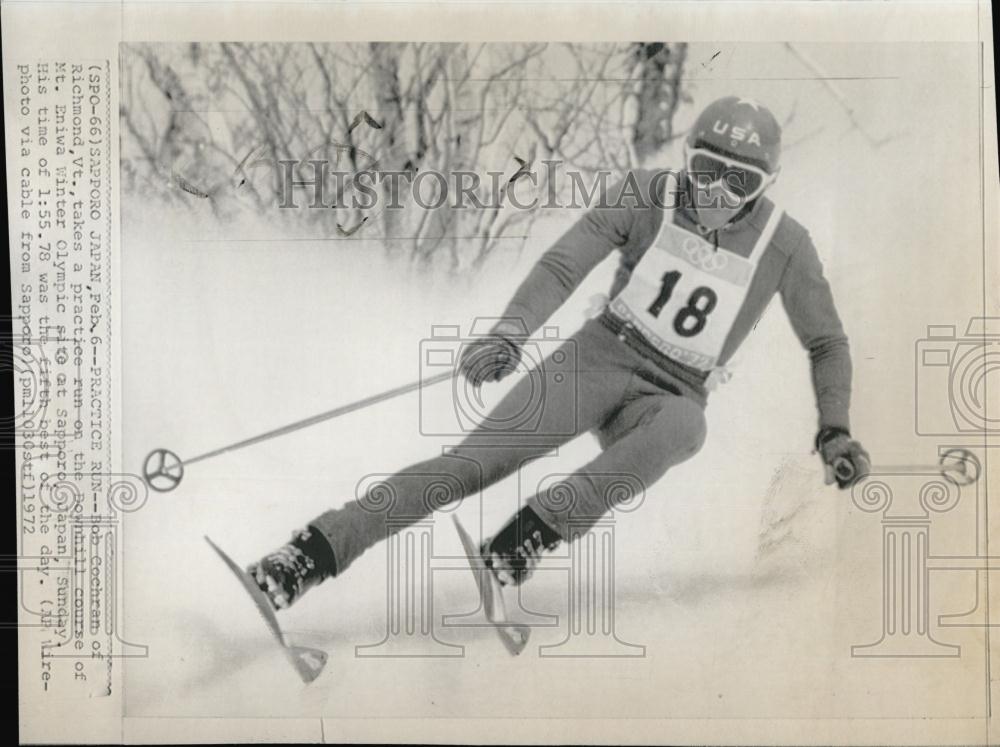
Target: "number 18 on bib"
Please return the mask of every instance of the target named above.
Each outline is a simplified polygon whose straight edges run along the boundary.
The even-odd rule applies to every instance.
[[[674,225],[672,212],[666,213],[658,236],[633,270],[628,284],[609,305],[609,311],[639,331],[653,347],[672,359],[697,369],[708,372],[715,368],[740,309],[748,293],[760,259],[781,217],[781,210],[775,208],[749,257],[744,258],[725,249],[717,248],[699,236]]]

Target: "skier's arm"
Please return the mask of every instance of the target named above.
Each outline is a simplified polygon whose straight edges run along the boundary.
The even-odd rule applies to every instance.
[[[791,257],[780,286],[782,301],[796,335],[809,353],[813,384],[819,416],[819,429],[841,429],[849,433],[849,411],[851,392],[852,366],[848,343],[820,260],[808,234],[804,234],[801,243]]]
[[[564,233],[548,251],[542,256],[516,291],[503,316],[523,322],[529,334],[534,333],[565,301],[593,268],[603,260],[614,250],[623,246],[629,238],[634,214],[630,203],[618,204],[623,184],[619,182],[608,189],[600,207],[593,208]]]

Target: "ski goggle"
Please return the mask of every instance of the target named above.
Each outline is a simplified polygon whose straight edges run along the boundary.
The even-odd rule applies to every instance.
[[[686,153],[687,173],[699,188],[706,188],[719,184],[735,196],[743,200],[750,201],[759,196],[773,180],[775,175],[771,174],[760,168],[744,162],[730,159],[706,148],[687,148]]]

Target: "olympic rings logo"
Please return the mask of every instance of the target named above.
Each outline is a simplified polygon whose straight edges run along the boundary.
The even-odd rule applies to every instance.
[[[717,272],[727,267],[729,259],[726,254],[712,249],[709,245],[692,236],[684,237],[681,250],[690,263],[706,271]]]

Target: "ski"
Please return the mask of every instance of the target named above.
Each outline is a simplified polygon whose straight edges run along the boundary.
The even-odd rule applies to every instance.
[[[504,646],[513,657],[519,655],[528,644],[530,636],[530,628],[526,625],[510,622],[507,618],[501,586],[485,563],[476,545],[455,515],[453,520],[474,577],[487,621],[497,632]]]
[[[320,650],[290,644],[281,629],[275,613],[264,593],[249,575],[206,535],[206,541],[238,579],[255,604],[257,609],[270,631],[305,684],[311,683],[322,672],[327,660],[327,654]]]

